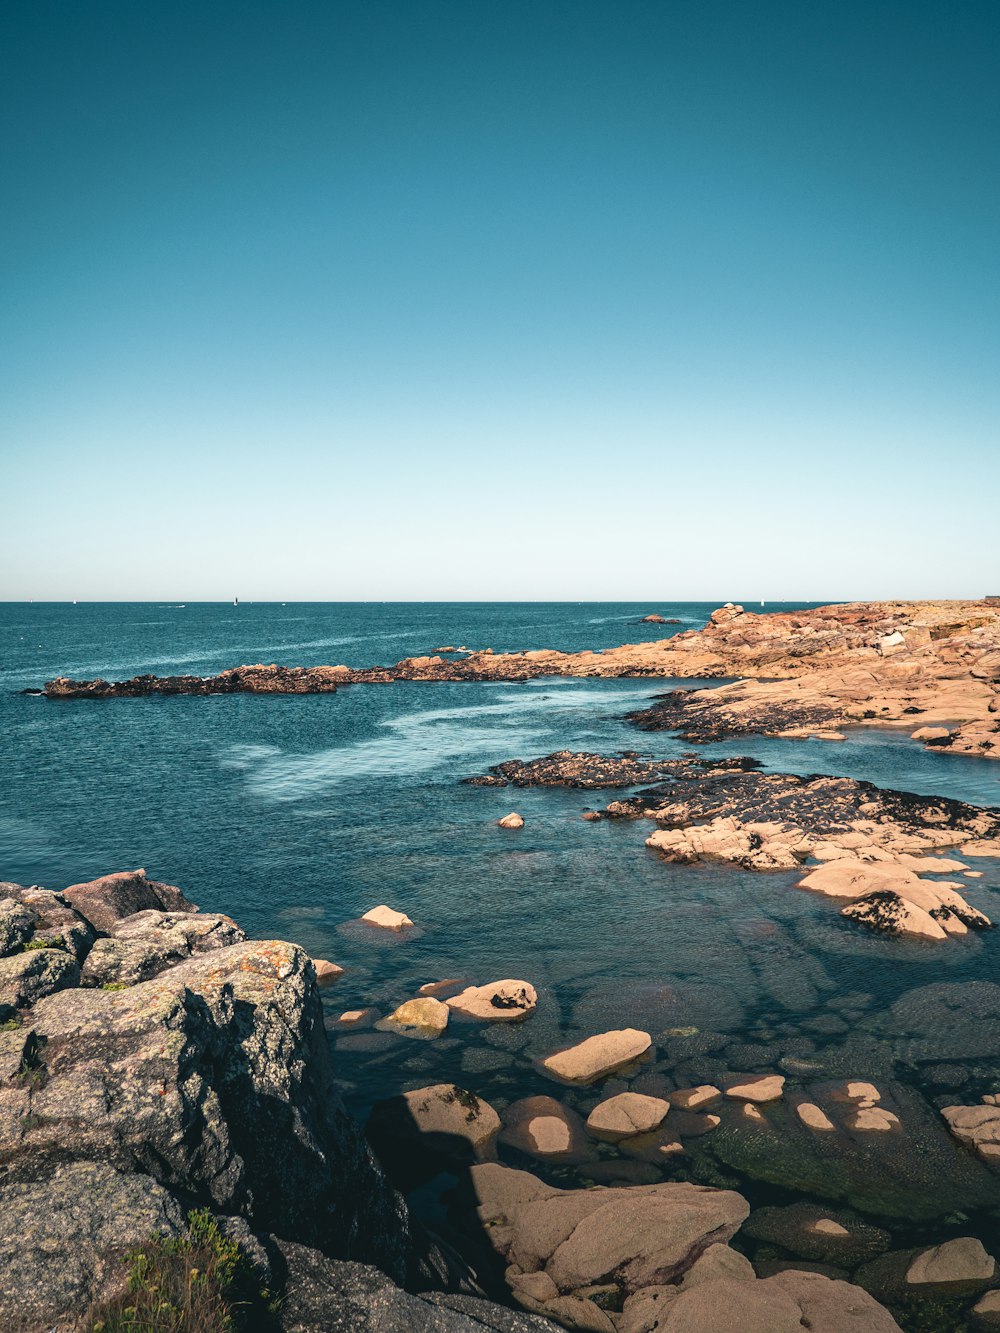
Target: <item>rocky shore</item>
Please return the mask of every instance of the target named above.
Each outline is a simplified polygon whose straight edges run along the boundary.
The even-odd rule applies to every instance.
[[[971,1234],[895,1249],[891,1232],[841,1205],[751,1203],[733,1186],[692,1183],[690,1170],[707,1135],[723,1146],[793,1142],[800,1162],[805,1146],[880,1178],[904,1150],[941,1170],[952,1142],[949,1181],[967,1201],[995,1202],[997,1100],[945,1107],[933,1135],[902,1088],[800,1073],[735,1072],[685,1086],[667,1048],[679,1038],[633,1030],[605,1032],[551,1050],[539,1066],[554,1094],[516,1099],[498,1112],[471,1087],[450,1083],[419,1087],[376,1106],[369,1133],[388,1164],[399,1153],[423,1179],[452,1173],[455,1227],[441,1240],[415,1222],[339,1099],[312,960],[296,945],[249,940],[230,917],[200,912],[180,891],[134,870],[57,891],[0,884],[0,1296],[6,1329],[23,1330],[104,1328],[108,1310],[140,1300],[160,1255],[178,1259],[211,1242],[250,1283],[239,1317],[246,1329],[529,1333],[558,1327],[609,1333],[742,1333],[745,1329],[881,1333],[911,1327],[912,1312],[940,1311],[939,1328],[996,1328],[1000,1281],[994,1257]],[[470,1032],[522,1032],[548,1002],[526,981],[479,984],[430,982],[386,1020],[395,1040],[440,1038],[451,1018]],[[332,1028],[336,1041],[377,1017],[345,1012]],[[411,923],[398,913],[366,928],[406,932]],[[563,1164],[577,1164],[579,1186],[551,1183]],[[666,1053],[673,1079],[656,1074]]]
[[[937,940],[993,927],[989,916],[968,904],[961,891],[982,873],[973,868],[977,857],[1000,858],[1000,811],[945,798],[927,798],[848,778],[810,777],[764,772],[756,760],[738,756],[719,760],[692,758],[651,762],[637,755],[609,756],[563,751],[530,761],[514,760],[495,766],[488,775],[464,779],[473,785],[561,786],[580,789],[635,786],[653,773],[664,780],[629,797],[610,802],[603,811],[584,811],[585,819],[650,819],[658,826],[644,843],[667,860],[680,863],[718,862],[756,871],[802,870],[798,887],[828,896],[840,906],[842,916],[883,934],[916,936]],[[963,860],[940,853],[956,848]],[[962,875],[964,880],[932,878],[944,875]]]
[[[456,650],[406,658],[392,666],[352,668],[343,665],[315,667],[241,666],[212,677],[136,677],[126,681],[53,679],[42,690],[49,699],[132,697],[167,694],[334,692],[339,686],[410,681],[524,681],[546,676],[740,678],[709,690],[673,692],[632,718],[640,727],[675,730],[698,741],[757,733],[837,739],[842,727],[868,724],[906,727],[930,745],[956,753],[1000,758],[1000,608],[994,602],[947,602],[890,602],[835,605],[799,612],[758,615],[731,604],[714,612],[706,627],[649,643],[624,645],[599,652],[566,653],[542,649],[514,653]]]

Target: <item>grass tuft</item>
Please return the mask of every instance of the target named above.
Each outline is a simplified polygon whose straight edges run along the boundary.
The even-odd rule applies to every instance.
[[[93,1333],[232,1333],[273,1327],[269,1292],[260,1290],[251,1266],[236,1243],[221,1234],[217,1220],[207,1208],[189,1213],[187,1234],[176,1238],[152,1238],[126,1255],[127,1287],[118,1297],[91,1307],[84,1326]]]

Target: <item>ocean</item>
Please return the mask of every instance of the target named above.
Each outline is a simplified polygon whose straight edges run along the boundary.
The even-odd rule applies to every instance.
[[[585,823],[579,815],[619,793],[463,786],[461,780],[504,760],[569,749],[676,756],[693,748],[668,734],[638,732],[623,716],[671,686],[667,680],[538,680],[527,683],[405,683],[347,688],[319,696],[250,695],[59,701],[22,693],[59,674],[81,677],[214,672],[241,663],[381,665],[443,646],[580,650],[648,640],[704,624],[715,603],[139,604],[4,604],[0,613],[0,878],[57,889],[107,872],[144,866],[150,876],[179,886],[202,908],[232,915],[253,937],[290,939],[348,969],[323,998],[329,1015],[370,1004],[385,1012],[441,977],[529,979],[541,994],[537,1015],[516,1029],[415,1044],[379,1032],[343,1045],[336,1058],[348,1103],[362,1117],[374,1100],[400,1089],[455,1078],[498,1106],[531,1092],[552,1091],[533,1062],[554,1047],[601,1030],[632,1025],[660,1035],[685,1074],[796,1058],[848,1073],[875,1069],[924,1097],[938,1096],[928,1067],[979,1068],[985,1056],[963,1024],[934,1041],[921,1029],[900,1031],[907,998],[940,984],[993,983],[1000,943],[993,932],[931,946],[873,936],[842,920],[827,899],[791,889],[797,875],[669,865],[645,848],[646,821]],[[864,730],[841,744],[756,739],[699,747],[707,755],[750,753],[777,771],[845,774],[908,790],[1000,806],[1000,764],[927,752],[901,732]],[[404,936],[377,936],[349,924],[379,902],[406,912],[417,926]],[[732,1153],[703,1170],[726,1173],[750,1192],[776,1188],[775,1175]],[[962,887],[970,902],[1000,920],[1000,863],[979,861],[984,876]],[[893,1216],[888,1194],[874,1209],[862,1190],[847,1185],[840,1197]],[[496,820],[513,809],[527,822],[516,834],[497,829]],[[639,624],[653,610],[681,624]],[[693,1028],[690,1052],[676,1045]]]

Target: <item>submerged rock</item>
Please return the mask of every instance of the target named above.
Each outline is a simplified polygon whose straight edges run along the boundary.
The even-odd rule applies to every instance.
[[[449,1013],[447,1005],[432,997],[421,997],[406,1001],[386,1017],[377,1021],[374,1026],[379,1030],[421,1040],[432,1040],[442,1035],[448,1025]]]
[[[624,1029],[599,1034],[548,1056],[541,1063],[544,1071],[565,1082],[590,1084],[636,1062],[649,1052],[652,1042],[650,1034],[633,1029]]]

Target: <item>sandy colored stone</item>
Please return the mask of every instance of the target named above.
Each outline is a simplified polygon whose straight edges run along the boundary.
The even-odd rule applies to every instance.
[[[448,1026],[449,1010],[446,1004],[432,997],[419,997],[405,1002],[385,1018],[379,1020],[375,1025],[377,1029],[420,1040],[430,1040],[439,1037]]]
[[[631,1092],[625,1092],[599,1103],[590,1114],[586,1123],[587,1128],[594,1137],[609,1142],[615,1142],[638,1135],[650,1133],[660,1126],[670,1109],[669,1103],[663,1099]]]
[[[857,1109],[847,1122],[847,1127],[853,1131],[860,1132],[885,1132],[899,1128],[900,1122],[894,1114],[881,1107],[866,1107],[862,1106]]]
[[[376,1008],[365,1008],[343,1011],[339,1016],[330,1026],[335,1031],[345,1030],[343,1031],[359,1030],[372,1027],[382,1016]]]
[[[673,1091],[668,1094],[668,1099],[671,1106],[683,1110],[696,1111],[721,1099],[723,1094],[720,1089],[712,1085],[701,1085],[692,1088]]]
[[[728,1087],[724,1092],[727,1097],[753,1103],[765,1103],[779,1099],[783,1093],[785,1078],[781,1075],[757,1075],[746,1077]]]
[[[542,1062],[543,1068],[552,1075],[566,1082],[590,1084],[627,1066],[645,1055],[652,1047],[650,1034],[634,1029],[622,1029],[595,1035],[575,1045],[546,1057]]]
[[[906,1282],[909,1286],[990,1281],[995,1277],[997,1267],[995,1259],[986,1250],[979,1239],[971,1237],[961,1237],[921,1251],[913,1259],[906,1272]]]
[[[457,1085],[442,1083],[411,1091],[379,1103],[373,1109],[371,1123],[373,1137],[408,1140],[461,1161],[466,1161],[471,1157],[480,1160],[493,1154],[494,1141],[501,1128],[500,1117],[489,1103]]]
[[[445,1001],[451,1010],[466,1017],[492,1022],[505,1022],[520,1021],[534,1012],[537,1004],[537,993],[531,984],[522,980],[505,979],[482,986],[471,986]]]
[[[380,905],[363,914],[361,920],[373,926],[396,931],[413,926],[413,921],[406,915],[384,905]]]
[[[985,1102],[981,1105],[960,1106],[956,1105],[943,1108],[941,1113],[955,1137],[970,1147],[987,1161],[1000,1163],[1000,1106]]]
[[[891,1314],[859,1287],[814,1273],[790,1270],[753,1283],[730,1277],[719,1278],[683,1292],[667,1307],[666,1318],[661,1321],[656,1333],[801,1333],[804,1327],[819,1333],[901,1333]]]
[[[503,1113],[503,1127],[500,1137],[503,1143],[539,1160],[552,1161],[584,1161],[593,1154],[585,1133],[583,1121],[576,1113],[553,1098],[541,1095],[515,1101]]]
[[[835,1126],[826,1114],[816,1104],[805,1102],[796,1104],[795,1109],[797,1115],[801,1122],[809,1128],[821,1132],[834,1132]]]
[[[338,980],[344,973],[344,968],[325,959],[312,959],[313,965],[316,972],[317,983],[322,987],[332,984]]]
[[[523,827],[525,822],[522,816],[516,812],[512,812],[497,821],[498,827],[506,829],[519,829]]]

